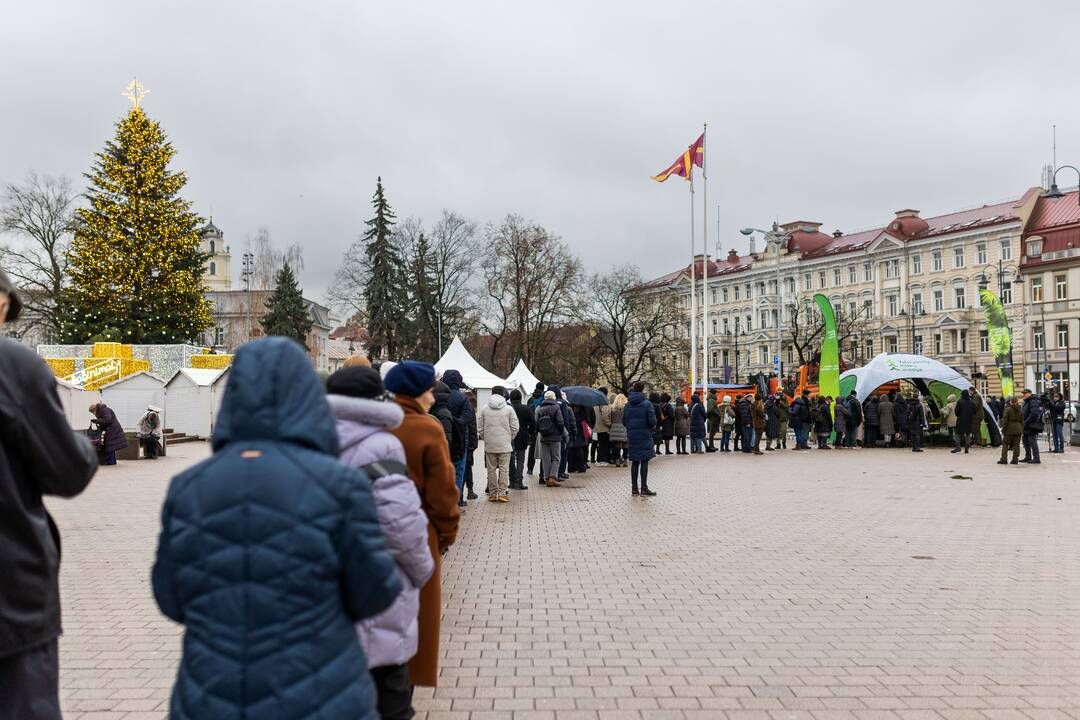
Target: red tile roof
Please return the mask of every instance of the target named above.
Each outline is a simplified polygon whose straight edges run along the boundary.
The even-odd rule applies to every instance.
[[[1059,198],[1040,197],[1037,201],[1023,237],[1021,264],[1025,267],[1052,264],[1064,261],[1077,262],[1080,258],[1080,192],[1072,191]],[[1042,238],[1041,254],[1036,257],[1027,257],[1027,242],[1035,236]]]
[[[1078,195],[1080,191],[1072,191],[1059,198],[1041,197],[1037,202],[1028,225],[1028,233],[1035,233],[1055,227],[1080,223],[1080,203],[1078,203]]]

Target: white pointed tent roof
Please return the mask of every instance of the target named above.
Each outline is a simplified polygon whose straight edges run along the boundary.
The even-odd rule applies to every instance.
[[[525,391],[531,392],[540,381],[533,374],[525,364],[523,359],[519,359],[518,363],[507,378],[508,383],[514,386],[519,387]]]
[[[504,386],[508,384],[506,380],[489,372],[474,359],[461,342],[456,336],[443,355],[435,365],[436,372],[440,377],[446,371],[452,369],[459,371],[466,385],[474,389],[490,389],[496,386]]]
[[[852,376],[856,377],[855,391],[860,402],[865,400],[875,389],[888,382],[905,379],[922,379],[928,381],[938,381],[964,391],[971,386],[970,381],[957,371],[931,358],[919,355],[892,353],[881,353],[863,367],[847,371],[841,375],[841,383],[847,377]]]

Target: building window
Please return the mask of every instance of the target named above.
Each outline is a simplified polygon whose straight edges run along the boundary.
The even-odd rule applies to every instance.
[[[923,335],[916,335],[914,339],[914,346],[913,350],[914,354],[923,354]]]
[[[216,264],[214,261],[210,261],[209,266],[209,270],[208,274],[211,276],[216,276]]]
[[[874,346],[873,339],[871,338],[865,340],[865,357],[868,359],[873,357],[874,350]]]
[[[1012,304],[1013,300],[1012,281],[1003,283],[1001,290],[1001,302],[1004,304]]]
[[[892,353],[898,352],[898,338],[895,336],[891,336],[886,338],[886,351]]]
[[[898,313],[898,299],[896,295],[891,295],[887,297],[887,302],[888,312],[889,316],[896,316]]]
[[[766,311],[762,310],[759,314],[759,319],[760,323],[758,327],[763,328],[767,327],[767,315]]]
[[[216,254],[216,246],[215,241],[211,239],[209,242],[209,254],[212,255]]]
[[[221,326],[216,326],[214,333],[214,345],[219,347],[224,345],[224,328]]]
[[[854,284],[857,282],[857,273],[855,264],[848,266],[848,271],[849,283]]]
[[[1033,345],[1034,349],[1041,350],[1045,349],[1045,344],[1044,329],[1041,325],[1033,327]]]
[[[960,330],[958,334],[958,344],[957,351],[960,353],[967,353],[967,330]]]
[[[868,282],[874,280],[873,273],[873,265],[869,262],[865,262],[863,267],[864,273],[864,281]]]
[[[717,302],[717,289],[715,288],[711,288],[711,303],[715,305]]]
[[[989,334],[988,330],[979,330],[979,352],[986,353],[990,351],[989,340]]]
[[[841,284],[841,272],[840,268],[835,268],[833,272],[833,282],[834,286],[839,287]]]
[[[804,290],[809,291],[813,289],[812,282],[812,276],[809,272],[804,275]]]
[[[868,299],[863,301],[863,310],[866,318],[869,319],[873,317],[873,301]]]
[[[954,268],[960,268],[964,267],[964,250],[962,246],[960,247],[955,247],[953,251],[954,261],[953,259]]]
[[[1027,243],[1027,257],[1032,258],[1038,258],[1042,253],[1042,242],[1038,240],[1029,240]]]
[[[819,288],[822,289],[826,288],[827,284],[826,272],[823,270],[819,272]]]
[[[736,334],[739,334],[741,330],[741,318],[737,315],[734,319],[734,330]]]
[[[912,257],[912,274],[921,274],[922,270],[921,255],[917,254]]]
[[[777,293],[778,285],[777,287],[777,282],[775,279],[769,281],[769,294],[774,295]]]
[[[723,304],[728,302],[728,291],[727,287],[723,287],[721,290],[721,295]]]
[[[1068,300],[1067,275],[1062,274],[1060,275],[1055,275],[1055,299],[1059,301]]]
[[[1002,261],[1008,261],[1012,259],[1012,247],[1010,239],[1002,239],[999,243],[999,256]]]
[[[787,363],[789,366],[794,364],[794,350],[789,346],[786,353],[787,357]]]
[[[954,307],[957,309],[964,309],[966,306],[966,292],[964,287],[954,287]]]
[[[893,259],[888,261],[886,268],[886,278],[899,278],[899,259]]]
[[[976,260],[978,265],[983,265],[987,263],[987,246],[985,242],[980,242],[976,244]]]
[[[759,351],[760,363],[763,365],[771,364],[770,363],[767,346],[763,345],[759,347]]]
[[[941,356],[942,352],[942,333],[934,333],[933,337],[934,341],[934,349],[935,355]]]
[[[943,260],[941,251],[934,251],[932,254],[932,270],[936,272],[943,270]]]
[[[1062,323],[1057,325],[1056,334],[1056,344],[1059,349],[1068,348],[1069,344],[1069,339],[1068,324]]]
[[[729,332],[729,319],[725,317],[722,320],[722,330],[725,335]]]
[[[711,323],[711,333],[715,336],[718,332],[718,322],[716,318],[712,318]]]
[[[934,311],[943,311],[943,290],[933,290],[933,299]]]
[[[854,318],[857,313],[857,303],[853,300],[848,303],[848,311],[849,317]]]
[[[745,287],[745,291],[746,299],[749,300],[753,298],[752,292],[752,288],[750,283],[746,283]]]
[[[740,286],[736,285],[733,288],[733,297],[734,301],[740,301]]]
[[[752,316],[748,314],[745,317],[745,328],[747,332],[752,331]]]
[[[911,302],[913,314],[918,315],[923,312],[922,292],[917,292],[912,294],[912,300]]]
[[[785,284],[789,295],[794,295],[796,290],[796,282],[794,277],[786,278]]]
[[[1031,280],[1031,302],[1043,302],[1043,282],[1041,277],[1033,277]]]
[[[778,311],[775,309],[771,310],[771,315],[772,323],[773,327],[778,327],[779,325]]]

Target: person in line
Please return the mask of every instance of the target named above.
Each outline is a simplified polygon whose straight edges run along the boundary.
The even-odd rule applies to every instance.
[[[4,720],[60,720],[58,638],[61,633],[61,606],[59,588],[60,539],[58,530],[43,502],[43,495],[73,498],[86,489],[97,469],[96,452],[84,436],[72,432],[59,397],[55,375],[34,350],[10,338],[0,336],[0,576],[5,580],[0,585],[0,717]],[[18,318],[22,308],[22,300],[6,274],[0,269],[0,328]]]
[[[689,454],[687,443],[688,438],[691,432],[690,421],[690,411],[685,404],[680,401],[676,403],[674,411],[675,415],[674,431],[676,444],[676,454],[682,455]]]
[[[610,405],[603,405],[595,408],[595,421],[594,428],[592,462],[599,467],[605,467],[611,464],[610,428],[611,422],[611,410]],[[597,391],[608,397],[608,390],[604,387],[600,387]]]
[[[833,428],[834,434],[833,447],[837,449],[846,449],[848,446],[846,440],[846,432],[849,426],[849,407],[843,397],[839,395],[834,400],[830,398],[833,415]],[[852,446],[854,441],[852,437]]]
[[[1011,464],[1016,465],[1018,462],[1021,438],[1024,433],[1024,416],[1018,399],[1013,395],[1008,400],[1002,414],[1000,424],[1002,435],[1002,443],[1001,454],[998,464],[1007,464],[1010,450],[1012,455]]]
[[[531,416],[535,417],[535,412],[544,398],[545,386],[543,382],[537,382],[526,404]],[[528,474],[532,475],[534,471],[539,449],[539,435],[535,432],[529,437],[527,468]]]
[[[730,395],[725,395],[719,408],[721,433],[721,452],[732,452],[731,439],[736,426],[736,418]]]
[[[486,491],[490,502],[508,503],[510,499],[508,492],[511,453],[513,448],[513,442],[520,428],[515,411],[505,403],[502,386],[492,387],[491,394],[486,405],[480,409],[477,421],[479,439],[485,442],[485,465],[487,477]]]
[[[876,395],[871,395],[866,401],[863,406],[864,430],[864,447],[869,448],[875,448],[879,437],[880,417],[880,411],[879,400]]]
[[[441,574],[442,558],[456,540],[461,512],[457,505],[460,495],[443,428],[428,412],[434,404],[435,370],[431,364],[414,361],[404,361],[393,368],[384,379],[384,387],[395,394],[394,400],[402,408],[404,415],[401,425],[388,431],[399,440],[405,451],[408,474],[416,488],[427,521],[428,547],[435,564],[434,573],[420,589],[417,652],[409,663],[409,674],[412,685],[437,687],[441,612]]]
[[[338,439],[325,394],[304,350],[292,340],[275,337],[255,340],[237,350],[213,436],[213,456],[173,478],[162,509],[160,534],[152,576],[153,594],[162,613],[185,627],[183,651],[169,709],[172,720],[263,716],[287,720],[305,718],[377,718],[374,689],[353,623],[382,613],[403,590],[394,560],[388,551],[378,521],[367,476],[337,461]]]
[[[707,400],[706,404],[707,414],[707,418],[708,440],[706,446],[706,452],[717,452],[717,448],[715,445],[715,437],[721,430],[721,415],[720,408],[717,397],[718,391],[710,389],[707,393]]]
[[[664,392],[660,397],[659,413],[657,417],[660,422],[661,430],[661,435],[665,449],[665,454],[673,454],[670,449],[670,445],[671,441],[674,437],[674,427],[675,419],[671,396]]]
[[[1050,413],[1053,435],[1053,448],[1050,453],[1056,454],[1065,452],[1064,447],[1064,424],[1065,420],[1066,404],[1061,393],[1056,391],[1052,394],[1048,409]]]
[[[105,404],[100,402],[90,405],[89,411],[94,417],[90,423],[102,432],[101,443],[101,450],[103,457],[102,465],[112,466],[117,464],[116,452],[127,448],[129,444],[124,429],[116,417],[114,411]]]
[[[654,404],[643,395],[644,383],[636,382],[623,411],[623,422],[626,427],[628,436],[628,456],[631,463],[631,480],[632,496],[653,496],[657,494],[647,486],[649,461],[655,456],[654,431],[658,424]],[[640,490],[638,484],[639,476],[641,481]]]
[[[587,468],[586,461],[589,443],[589,436],[588,411],[585,407],[571,404],[570,409],[572,414],[573,422],[569,430],[570,435],[568,443],[568,472],[575,473],[584,473]]]
[[[568,467],[569,454],[568,452],[571,435],[575,424],[574,415],[560,387],[556,385],[550,385],[548,389],[554,391],[562,418],[562,425],[563,431],[560,452],[560,460],[557,475],[559,482],[569,480]],[[542,478],[541,485],[545,482]]]
[[[464,382],[459,370],[449,369],[442,374],[442,381],[450,390],[448,401],[449,408],[456,422],[460,424],[465,435],[465,451],[460,458],[454,462],[456,482],[459,492],[459,507],[467,507],[467,500],[477,498],[470,485],[467,496],[465,492],[465,482],[467,459],[472,452],[471,443],[469,439],[475,424],[475,416],[471,403],[462,390]]]
[[[944,422],[954,446],[951,452],[956,453],[960,452],[960,439],[956,430],[957,419],[956,414],[956,409],[957,399],[955,394],[949,394],[946,399],[946,404],[943,410]]]
[[[757,393],[751,406],[751,414],[753,430],[753,455],[764,455],[760,448],[761,440],[765,432],[766,416],[764,401],[761,395]]]
[[[509,489],[524,490],[528,489],[524,482],[524,465],[526,453],[532,438],[537,434],[533,414],[522,402],[522,395],[519,389],[510,391],[510,403],[518,421],[518,432],[515,436],[512,444],[513,448],[510,473],[510,480]]]
[[[808,444],[809,431],[812,421],[810,402],[810,394],[809,390],[804,390],[792,401],[789,411],[790,423],[795,436],[796,443],[794,449],[799,450],[809,449]]]
[[[627,432],[623,421],[624,409],[627,403],[627,397],[621,393],[609,395],[609,402],[611,409],[609,436],[612,451],[611,458],[612,465],[616,467],[626,467],[627,461],[626,449],[627,443]]]
[[[857,444],[856,440],[863,418],[862,407],[858,400],[856,391],[852,390],[844,402],[848,412],[846,420],[845,437],[845,442],[848,448],[856,448]]]
[[[832,416],[831,397],[827,396],[819,396],[814,406],[814,428],[818,449],[832,449],[829,445],[829,437],[832,432],[834,426],[834,422]]]
[[[540,446],[539,454],[540,464],[540,484],[549,487],[559,487],[558,471],[563,442],[566,432],[564,426],[564,416],[555,391],[549,390],[545,392],[544,399],[535,411],[535,419]]]
[[[137,424],[137,437],[145,459],[157,459],[161,451],[162,432],[161,423],[161,409],[150,405]]]
[[[790,410],[785,396],[781,393],[777,393],[776,398],[779,427],[778,448],[787,449],[787,439],[790,414]]]
[[[380,529],[396,564],[403,591],[388,609],[356,624],[356,631],[367,658],[369,671],[376,687],[378,712],[381,720],[407,720],[414,715],[412,704],[413,687],[407,665],[418,649],[419,590],[433,574],[435,565],[428,543],[428,521],[415,486],[408,476],[405,453],[400,441],[387,431],[402,425],[404,413],[400,405],[381,400],[386,395],[380,374],[369,366],[354,365],[336,371],[327,380],[327,401],[335,421],[341,463],[365,472],[370,482]]]
[[[923,452],[922,445],[924,432],[928,425],[926,408],[923,403],[920,392],[915,392],[913,396],[907,403],[908,410],[907,431],[909,443],[913,452]]]
[[[476,417],[478,411],[477,398],[473,389],[466,389],[464,393],[472,412],[472,420],[467,428],[466,439],[466,447],[464,483],[467,499],[477,498],[474,489],[474,467],[476,452],[479,446],[479,440]]]
[[[972,435],[971,442],[979,447],[986,447],[986,441],[982,433],[982,424],[984,419],[986,404],[981,396],[973,385],[968,388],[966,393],[974,407],[970,433]]]
[[[690,453],[694,454],[704,454],[704,440],[706,428],[706,420],[707,412],[704,405],[701,402],[698,394],[694,393],[691,398],[691,408],[689,414]]]
[[[436,381],[432,389],[432,393],[434,401],[432,406],[429,410],[429,414],[437,420],[443,428],[450,454],[451,463],[455,465],[464,458],[466,446],[466,440],[464,431],[459,422],[457,422],[449,408],[449,400],[451,392],[448,386],[441,381]]]
[[[969,452],[973,432],[977,424],[976,414],[983,411],[981,405],[976,405],[970,392],[962,391],[953,409],[955,423],[954,428],[957,443],[952,452],[959,452],[962,446],[964,454]]]
[[[742,452],[748,454],[753,452],[753,430],[750,401],[747,395],[743,395],[738,398],[735,404],[734,412],[735,416],[735,430],[737,434],[736,441],[736,450],[741,449]]]
[[[774,395],[769,395],[765,403],[765,423],[766,451],[774,451],[773,443],[777,444],[775,449],[780,449],[779,436],[779,430],[780,418],[777,399]]]
[[[879,430],[886,447],[894,447],[896,443],[895,435],[896,431],[893,399],[894,395],[890,392],[889,394],[882,393],[879,397],[878,405],[879,425]]]
[[[910,413],[910,409],[908,405],[908,399],[901,394],[895,398],[894,413],[896,420],[897,431],[899,435],[898,441],[901,446],[909,446],[908,425],[908,420]]]
[[[1024,398],[1022,407],[1024,424],[1023,443],[1025,451],[1025,457],[1021,462],[1032,464],[1041,464],[1038,442],[1039,436],[1044,430],[1043,409],[1039,398],[1034,395],[1030,389],[1024,388],[1023,393]]]
[[[661,454],[660,449],[663,440],[662,415],[661,402],[659,393],[652,392],[648,397],[648,401],[652,404],[655,417],[657,421],[655,425],[652,429],[652,438],[654,446],[654,456]]]

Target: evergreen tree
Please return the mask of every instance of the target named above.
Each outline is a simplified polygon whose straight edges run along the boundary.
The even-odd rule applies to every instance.
[[[292,338],[309,350],[306,340],[312,326],[312,321],[309,315],[295,277],[287,261],[276,276],[274,291],[265,303],[266,312],[260,321],[266,336],[282,336]]]
[[[89,207],[77,210],[74,236],[67,256],[70,282],[62,301],[61,341],[71,343],[105,340],[147,344],[180,343],[194,338],[213,324],[202,281],[206,256],[199,250],[199,218],[179,194],[187,181],[186,173],[167,169],[175,151],[158,124],[136,106],[117,125],[116,137],[97,156],[91,173],[87,173]]]
[[[362,238],[365,247],[367,278],[365,296],[369,338],[368,351],[371,358],[396,358],[399,350],[399,336],[407,317],[408,298],[403,271],[404,264],[401,252],[392,235],[395,217],[386,199],[379,176],[372,202],[376,215],[366,222],[367,229]]]
[[[441,295],[438,278],[432,270],[433,252],[428,239],[422,231],[412,249],[408,264],[412,280],[409,285],[410,295],[409,317],[413,318],[411,325],[412,355],[418,359],[433,362],[438,361],[438,351],[439,309],[438,305]]]

